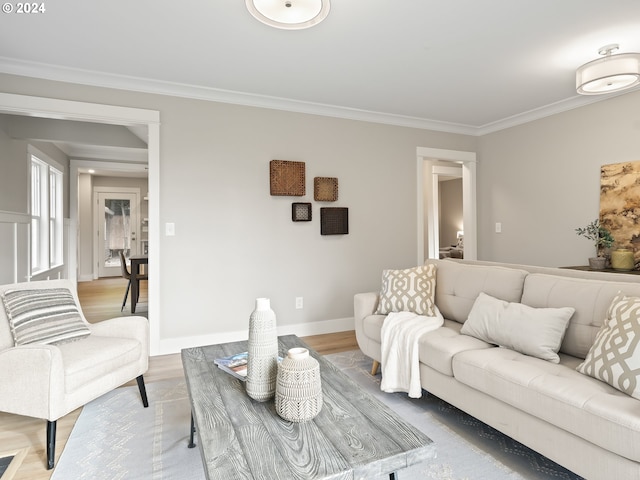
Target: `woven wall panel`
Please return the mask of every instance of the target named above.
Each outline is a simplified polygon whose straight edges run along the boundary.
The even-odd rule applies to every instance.
[[[273,196],[305,196],[305,163],[303,162],[280,160],[272,160],[270,163],[270,194]]]
[[[321,235],[332,235],[347,234],[349,233],[348,218],[348,208],[328,207],[320,208],[321,218]]]
[[[330,201],[332,202],[338,200],[338,179],[334,177],[314,177],[314,200],[319,201]]]

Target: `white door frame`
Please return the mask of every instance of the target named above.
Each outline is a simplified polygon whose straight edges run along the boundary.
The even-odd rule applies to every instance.
[[[433,162],[449,162],[462,166],[463,193],[464,254],[464,259],[477,260],[477,254],[476,164],[476,153],[472,152],[432,148],[426,147],[417,147],[417,264],[423,264],[425,260],[425,219],[425,208],[428,213],[428,258],[439,258],[438,238],[434,234],[438,232],[437,220],[438,216],[437,208],[439,203],[434,202],[433,196],[427,196],[425,203],[425,171],[429,172],[432,181],[437,181],[437,175],[431,175]]]
[[[140,217],[140,201],[141,193],[139,188],[131,187],[105,187],[99,186],[93,188],[93,232],[99,232],[104,218],[104,213],[99,207],[99,194],[115,194],[113,195],[124,194],[133,195],[135,209],[132,209],[131,221],[134,227],[137,232],[132,232],[136,237],[135,243],[131,243],[131,255],[135,255],[139,253],[139,244],[137,238],[139,238],[141,233],[139,230],[141,226]],[[100,278],[100,264],[103,260],[102,247],[103,249],[102,240],[99,235],[93,235],[93,250],[93,278],[96,279]],[[121,270],[119,265],[117,275],[121,275]]]
[[[148,316],[150,329],[150,345],[151,355],[159,354],[159,337],[161,317],[160,300],[160,178],[160,115],[159,111],[39,97],[4,93],[0,92],[0,113],[7,113],[44,118],[51,118],[130,126],[145,126],[148,130],[149,203],[149,298]],[[77,169],[69,174],[70,190],[70,220],[69,251],[76,253],[69,260],[69,276],[73,281],[77,281],[77,261],[78,247],[77,243],[78,229],[78,174]]]

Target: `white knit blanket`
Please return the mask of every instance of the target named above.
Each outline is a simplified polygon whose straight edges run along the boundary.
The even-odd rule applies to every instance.
[[[444,319],[436,307],[436,316],[428,317],[409,312],[389,313],[383,323],[381,333],[381,361],[382,371],[381,390],[388,393],[399,392],[407,392],[410,398],[420,398],[422,394],[419,367],[419,350],[418,345],[421,335],[430,331],[434,330],[443,325]]]

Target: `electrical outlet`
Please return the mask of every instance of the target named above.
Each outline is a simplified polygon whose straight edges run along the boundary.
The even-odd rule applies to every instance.
[[[296,297],[295,300],[295,308],[298,309],[303,309],[303,297]]]
[[[502,224],[499,222],[498,221],[495,225],[495,232],[498,233],[502,233]]]

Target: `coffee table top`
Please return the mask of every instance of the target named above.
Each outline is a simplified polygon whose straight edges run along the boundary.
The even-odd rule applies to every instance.
[[[362,389],[332,364],[310,348],[295,335],[279,337],[280,355],[284,357],[290,348],[305,347],[320,364],[323,394],[323,407],[319,415],[309,422],[294,423],[283,420],[277,415],[273,401],[256,402],[246,394],[245,383],[220,369],[214,363],[214,359],[248,350],[246,341],[192,348],[182,350],[182,359],[205,472],[208,479],[314,479],[369,479],[378,475],[389,474],[435,457],[435,445],[427,436],[403,420],[394,412]]]

